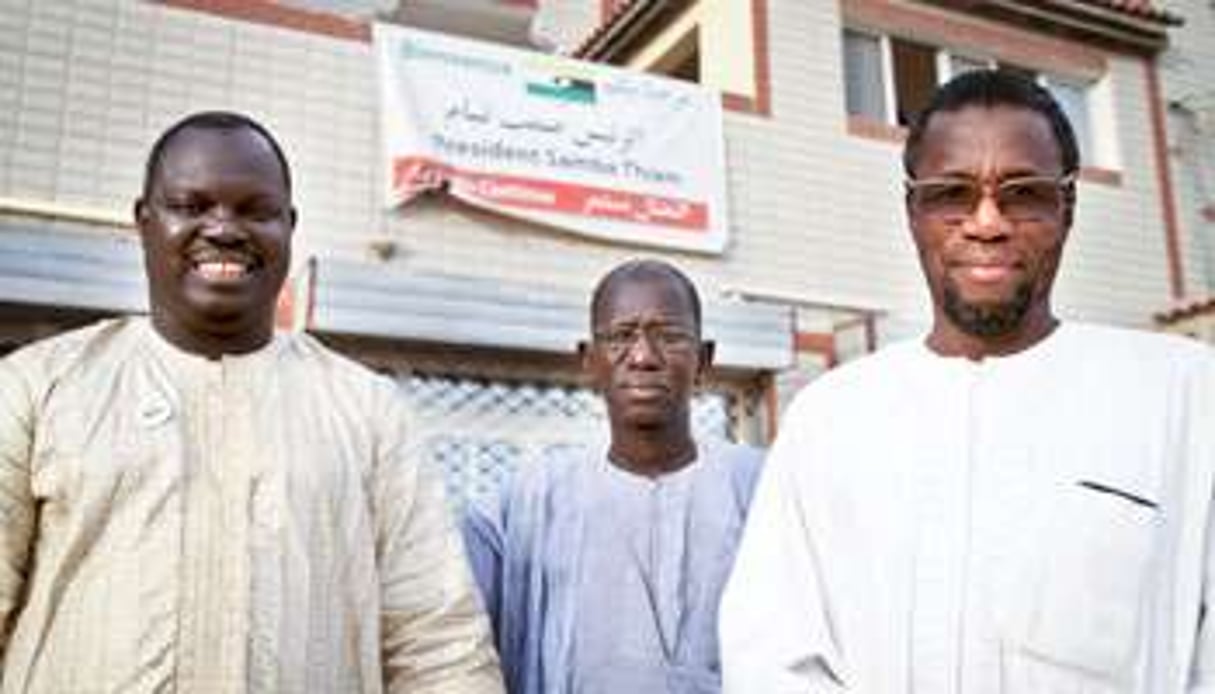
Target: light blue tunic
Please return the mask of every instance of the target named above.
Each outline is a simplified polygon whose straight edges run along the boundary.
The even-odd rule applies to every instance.
[[[697,694],[720,692],[720,669],[716,626],[718,601],[730,570],[762,457],[759,449],[723,444],[699,447],[697,460],[683,469],[653,480],[610,465],[601,447],[592,455],[572,455],[521,469],[493,509],[472,509],[463,524],[470,558],[494,625],[509,689],[514,694],[674,693]]]

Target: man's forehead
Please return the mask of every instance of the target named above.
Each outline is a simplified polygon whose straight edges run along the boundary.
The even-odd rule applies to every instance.
[[[972,105],[956,110],[939,112],[933,115],[925,133],[925,144],[931,144],[935,141],[944,142],[987,140],[993,143],[1027,145],[1051,144],[1052,148],[1057,147],[1051,125],[1046,116],[1029,108],[1003,105],[990,106]]]
[[[620,278],[606,288],[597,317],[598,322],[620,322],[632,320],[666,320],[680,322],[693,322],[694,311],[686,291],[674,277],[657,274],[638,277]]]
[[[215,128],[187,127],[177,133],[167,142],[153,177],[158,182],[174,178],[198,178],[216,174],[225,175],[238,175],[253,179],[285,183],[284,173],[272,146],[258,133],[248,128]]]
[[[1058,168],[1061,163],[1061,152],[1048,119],[1042,114],[1029,108],[1000,105],[992,106],[974,105],[951,111],[934,113],[925,131],[917,173],[924,176],[926,172],[938,173],[955,169],[992,168],[1023,170],[1038,170]]]

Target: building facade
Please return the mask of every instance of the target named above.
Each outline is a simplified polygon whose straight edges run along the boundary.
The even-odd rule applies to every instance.
[[[162,2],[0,0],[0,339],[6,348],[103,315],[143,309],[140,258],[129,219],[146,152],[158,132],[191,110],[230,109],[250,113],[278,134],[293,164],[300,216],[292,290],[284,296],[283,323],[316,333],[376,368],[395,373],[428,419],[436,453],[473,488],[506,465],[603,430],[597,400],[580,387],[572,344],[585,333],[587,295],[595,279],[615,263],[641,255],[665,257],[689,271],[708,302],[708,331],[720,341],[721,375],[697,405],[698,424],[705,433],[764,442],[774,430],[781,400],[822,367],[926,327],[929,309],[901,205],[903,124],[934,85],[960,70],[997,65],[1026,70],[1054,91],[1079,125],[1085,160],[1076,225],[1058,282],[1057,306],[1068,317],[1147,328],[1157,312],[1212,290],[1209,74],[1215,38],[1209,3],[1056,0],[1034,14],[1013,3],[960,3],[902,0],[463,0],[456,2],[166,0]],[[369,29],[375,18],[572,54],[699,82],[722,93],[732,242],[721,255],[669,252],[596,241],[457,205],[440,194],[395,210],[383,205],[377,114],[378,89]],[[1204,139],[1195,156],[1181,140],[1192,132]]]
[[[1168,117],[1168,153],[1175,190],[1176,216],[1181,229],[1185,262],[1185,285],[1181,299],[1157,315],[1157,322],[1164,328],[1215,342],[1215,40],[1215,4],[1198,0],[1170,0],[1165,7],[1184,18],[1185,23],[1171,32],[1169,47],[1158,59],[1164,104]]]

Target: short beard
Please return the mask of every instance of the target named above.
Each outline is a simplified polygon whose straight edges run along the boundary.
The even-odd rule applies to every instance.
[[[1029,282],[1018,284],[1010,301],[994,305],[976,305],[965,302],[955,287],[947,282],[943,289],[943,311],[953,324],[965,333],[974,337],[990,339],[1007,336],[1015,332],[1021,325],[1030,308],[1033,291]]]

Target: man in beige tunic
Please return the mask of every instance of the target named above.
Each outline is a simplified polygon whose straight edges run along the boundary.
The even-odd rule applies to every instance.
[[[0,362],[0,660],[4,692],[501,692],[500,674],[483,615],[438,483],[413,454],[405,413],[393,384],[303,336],[273,332],[274,302],[286,274],[295,219],[288,165],[271,135],[257,123],[236,114],[206,113],[190,116],[164,133],[149,155],[143,194],[135,206],[150,288],[151,317],[110,320],[26,347]]]

